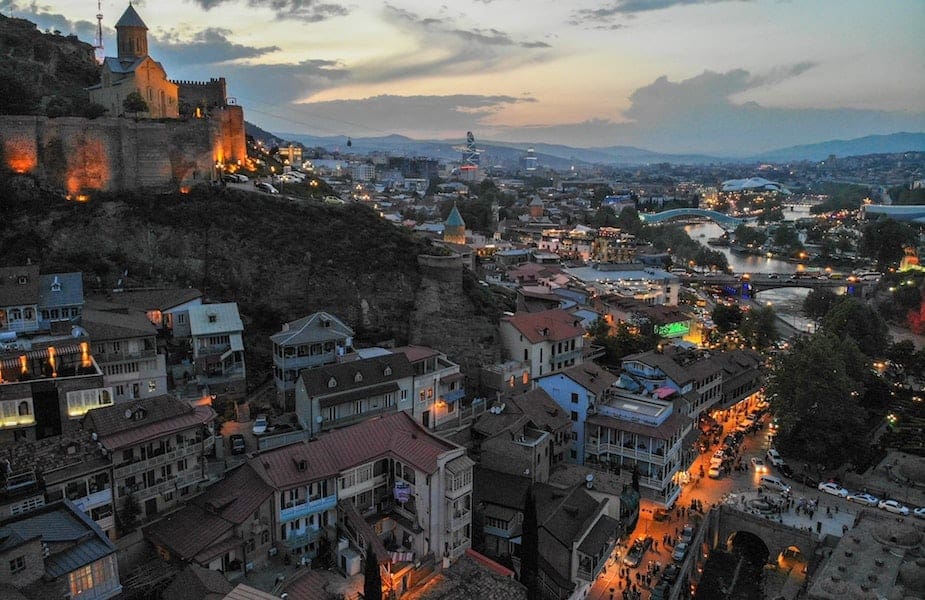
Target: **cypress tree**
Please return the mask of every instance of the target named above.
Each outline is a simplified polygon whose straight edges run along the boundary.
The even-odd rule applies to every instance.
[[[382,600],[381,585],[381,575],[379,563],[371,544],[367,544],[365,561],[364,566],[364,600]]]
[[[526,493],[524,505],[524,519],[522,525],[521,566],[521,582],[527,587],[527,600],[540,600],[539,589],[538,566],[539,559],[538,542],[538,522],[536,506],[532,483]]]

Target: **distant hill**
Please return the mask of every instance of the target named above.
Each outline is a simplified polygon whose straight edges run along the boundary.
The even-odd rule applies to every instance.
[[[780,162],[806,160],[815,161],[825,160],[830,154],[839,157],[856,156],[873,154],[896,153],[911,151],[925,151],[925,133],[913,133],[901,132],[884,135],[874,135],[848,140],[833,140],[812,144],[794,146],[780,149],[756,155],[753,159],[771,162]]]
[[[76,36],[57,33],[41,33],[33,22],[22,19],[10,18],[0,15],[0,87],[0,114],[46,114],[50,116],[83,115],[89,108],[89,99],[85,88],[98,82],[100,78],[100,66],[95,62],[93,46],[79,40]]]

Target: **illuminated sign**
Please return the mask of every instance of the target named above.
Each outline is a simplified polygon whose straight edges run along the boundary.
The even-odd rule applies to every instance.
[[[675,322],[655,327],[655,333],[664,338],[677,337],[682,336],[690,332],[690,325],[689,321],[683,321],[679,322]]]

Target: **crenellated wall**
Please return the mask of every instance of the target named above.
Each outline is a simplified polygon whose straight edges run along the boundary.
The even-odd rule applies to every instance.
[[[208,180],[212,177],[216,161],[243,161],[246,157],[242,107],[232,106],[215,112],[210,119],[152,121],[117,118],[99,118],[90,120],[76,117],[49,118],[32,116],[0,116],[0,149],[4,166],[18,173],[34,175],[39,181],[73,195],[100,190],[109,191],[149,188],[170,188]]]

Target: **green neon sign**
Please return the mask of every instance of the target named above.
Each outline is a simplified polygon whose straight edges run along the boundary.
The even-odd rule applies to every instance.
[[[686,320],[681,322],[675,322],[660,326],[655,326],[655,332],[660,336],[665,338],[682,336],[690,332],[690,324]]]

